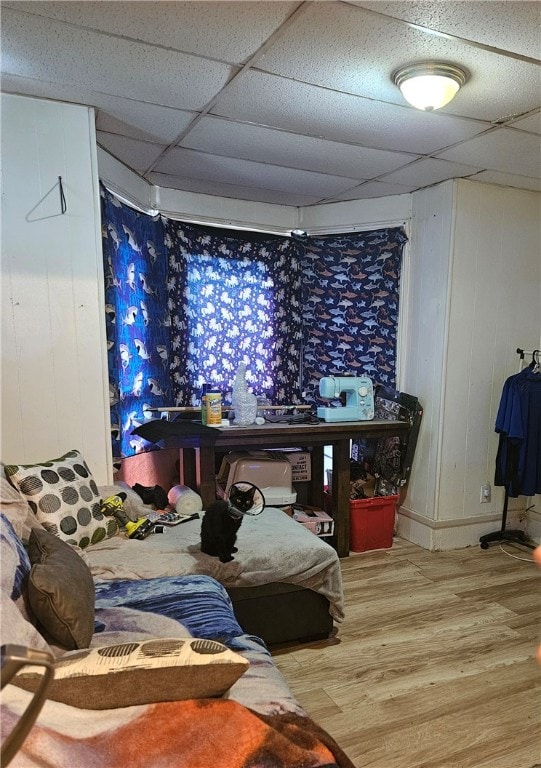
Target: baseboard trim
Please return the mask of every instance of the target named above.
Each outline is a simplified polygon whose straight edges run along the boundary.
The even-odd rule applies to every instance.
[[[451,520],[431,520],[403,506],[398,509],[397,522],[397,532],[400,537],[432,551],[456,549],[478,545],[480,536],[499,529],[501,521],[501,514],[492,514],[484,516],[474,516]],[[541,516],[530,514],[527,527],[520,521],[521,511],[509,511],[507,520],[509,528],[518,528],[526,531],[535,541],[539,540],[535,533],[538,521],[539,527],[539,533],[541,533]]]
[[[491,523],[495,521],[501,521],[501,513],[493,513],[486,515],[471,516],[458,519],[434,520],[423,516],[406,507],[402,506],[399,510],[400,514],[413,520],[428,526],[433,529],[452,528],[457,526]],[[512,513],[508,512],[508,517],[511,517]]]
[[[527,515],[525,529],[530,538],[537,543],[541,545],[541,513],[533,509],[527,510]]]

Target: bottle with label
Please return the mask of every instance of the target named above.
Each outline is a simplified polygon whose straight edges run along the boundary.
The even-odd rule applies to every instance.
[[[206,424],[210,426],[217,426],[221,425],[222,419],[222,396],[220,392],[216,391],[208,391],[205,396],[206,406]]]

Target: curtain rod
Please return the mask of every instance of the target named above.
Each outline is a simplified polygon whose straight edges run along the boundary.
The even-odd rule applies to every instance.
[[[291,237],[292,233],[296,228],[288,229],[281,228],[263,227],[235,221],[229,219],[217,220],[210,217],[189,215],[171,211],[152,208],[144,208],[126,193],[121,191],[111,182],[100,179],[104,187],[123,202],[133,208],[152,217],[159,215],[172,220],[190,224],[195,224],[225,229],[235,229],[239,231],[251,232],[286,237]],[[329,234],[346,234],[400,226],[406,227],[407,223],[404,219],[396,220],[376,221],[369,224],[355,225],[332,225],[325,227],[314,227],[309,230],[303,230],[311,237],[317,237]]]

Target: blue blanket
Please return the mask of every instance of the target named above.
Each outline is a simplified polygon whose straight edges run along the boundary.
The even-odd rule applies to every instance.
[[[228,593],[222,585],[213,578],[202,575],[190,575],[138,580],[96,581],[96,609],[119,607],[130,608],[159,614],[171,618],[185,626],[194,637],[215,639],[230,647],[233,640],[243,635],[243,630],[236,620]],[[101,631],[98,623],[96,631]]]

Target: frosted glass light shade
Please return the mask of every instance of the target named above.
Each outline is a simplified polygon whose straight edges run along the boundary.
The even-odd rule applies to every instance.
[[[395,71],[392,76],[393,81],[400,89],[405,99],[413,106],[421,110],[430,111],[441,108],[451,101],[462,85],[466,82],[467,76],[465,71],[451,64],[435,63],[425,63],[407,66]]]

